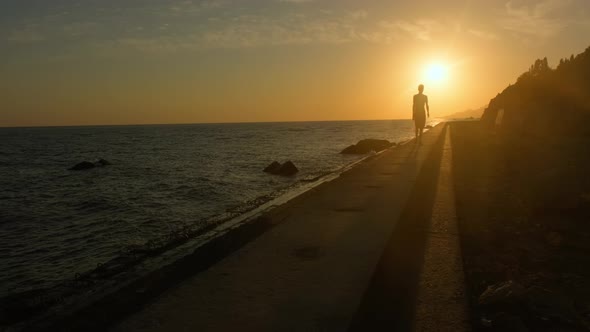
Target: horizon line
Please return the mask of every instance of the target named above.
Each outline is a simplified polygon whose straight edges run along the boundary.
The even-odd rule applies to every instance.
[[[248,121],[226,122],[188,122],[166,123],[142,123],[132,124],[134,123],[126,124],[83,124],[61,125],[23,125],[8,126],[0,125],[0,129],[5,129],[10,128],[14,129],[25,128],[57,128],[80,127],[113,127],[136,126],[147,126],[170,125],[202,125],[225,124],[256,124],[289,123],[325,122],[343,122],[366,121],[386,121],[407,120],[411,120],[411,118],[395,118],[390,119],[362,119],[340,120],[298,120],[276,121]],[[445,117],[437,117],[442,119]]]

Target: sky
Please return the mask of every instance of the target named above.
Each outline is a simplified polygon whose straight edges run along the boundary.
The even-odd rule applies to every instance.
[[[0,0],[0,126],[37,126],[235,122],[355,120],[411,118],[411,99],[420,83],[426,84],[425,92],[429,97],[432,117],[483,107],[539,58],[548,57],[550,65],[556,66],[560,58],[583,52],[590,44],[590,0],[416,0],[412,1],[376,0],[100,0]],[[445,71],[437,76],[427,70],[433,66]]]

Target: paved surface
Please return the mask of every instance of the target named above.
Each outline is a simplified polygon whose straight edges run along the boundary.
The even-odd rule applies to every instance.
[[[419,280],[418,290],[414,320],[414,331],[470,331],[467,298],[465,291],[464,276],[455,204],[454,190],[452,176],[452,149],[449,128],[446,133],[432,215],[430,224],[424,231],[428,233],[425,248],[424,262]]]
[[[455,211],[455,204],[452,177],[451,145],[447,132],[445,132],[423,166],[406,205],[390,238],[350,327],[350,331],[469,331],[469,320],[464,289],[462,263]]]
[[[302,199],[297,199],[278,209],[269,217],[283,220],[280,224],[207,270],[192,277],[166,292],[139,312],[114,327],[113,331],[229,331],[233,330],[332,331],[342,331],[347,329],[358,307],[383,250],[404,207],[421,168],[445,127],[440,125],[425,134],[422,145],[408,144],[386,152],[344,174],[338,179],[319,187]]]

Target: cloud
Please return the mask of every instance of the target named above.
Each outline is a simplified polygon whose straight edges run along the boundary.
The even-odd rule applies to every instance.
[[[35,25],[20,27],[9,37],[11,41],[34,41],[43,40],[62,43],[70,43],[69,48],[79,50],[90,49],[93,54],[120,55],[128,51],[154,54],[193,51],[220,48],[233,49],[272,46],[321,44],[326,45],[339,45],[349,43],[369,43],[387,45],[403,39],[421,42],[429,42],[455,33],[456,23],[424,19],[414,20],[389,18],[381,13],[370,13],[364,8],[319,10],[307,11],[297,6],[278,11],[261,7],[250,8],[235,1],[224,0],[192,1],[179,0],[162,3],[148,2],[142,6],[130,5],[115,8],[101,7],[72,9],[67,13],[37,19]],[[494,39],[495,35],[479,30],[463,30],[480,38]],[[303,0],[281,0],[299,2]]]
[[[368,12],[365,10],[357,10],[359,11],[354,11],[350,13],[350,14],[352,18],[357,20],[366,19],[368,16]]]
[[[312,44],[339,44],[351,42],[358,39],[355,33],[355,27],[346,20],[333,17],[309,17],[305,15],[290,15],[277,18],[255,15],[242,15],[227,21],[213,21],[214,25],[192,34],[138,38],[120,38],[115,41],[117,45],[151,53],[158,52],[173,52],[187,50],[193,50],[219,48],[248,48],[264,46],[299,45]],[[113,43],[109,43],[109,47],[113,47]]]
[[[74,21],[61,24],[58,23],[54,24],[48,23],[46,18],[43,19],[32,20],[28,23],[22,24],[21,26],[14,29],[7,35],[6,40],[15,43],[31,43],[43,41],[61,41],[78,39],[83,38],[89,38],[89,36],[94,35],[102,28],[99,23],[88,21]]]
[[[472,35],[481,39],[490,40],[498,40],[499,38],[499,36],[493,33],[486,31],[475,29],[468,29],[467,32],[468,33]]]
[[[366,10],[340,12],[320,11],[312,13],[290,13],[279,16],[243,14],[223,20],[210,18],[207,26],[191,33],[180,34],[170,26],[160,32],[164,34],[157,36],[123,36],[102,44],[112,53],[117,49],[129,49],[149,53],[165,53],[211,49],[226,49],[249,48],[268,46],[303,45],[315,44],[330,45],[339,45],[349,43],[369,43],[387,45],[402,39],[409,39],[417,41],[428,42],[455,28],[453,24],[443,24],[434,20],[423,20],[409,21],[405,20],[379,21],[375,22],[365,19],[369,16]],[[496,35],[473,29],[470,33],[481,38],[494,39]]]
[[[306,3],[314,1],[315,0],[279,0],[279,2],[292,3]]]
[[[62,27],[62,29],[68,37],[84,37],[96,32],[99,28],[99,24],[95,22],[74,22],[66,24]]]
[[[392,30],[397,30],[409,35],[414,38],[418,40],[427,41],[431,41],[433,32],[441,25],[437,21],[431,20],[420,20],[412,22],[404,20],[399,20],[393,22],[383,21],[379,24],[383,27]]]
[[[14,29],[7,35],[6,39],[11,42],[22,43],[32,43],[45,40],[45,36],[41,33],[39,25],[34,23],[29,23],[20,28]]]
[[[568,23],[568,19],[557,15],[559,11],[570,5],[573,2],[569,0],[545,0],[530,6],[525,5],[521,6],[514,5],[514,1],[508,1],[505,5],[505,12],[506,16],[500,20],[500,25],[506,30],[529,37],[536,37],[547,38],[552,37],[560,33]]]
[[[220,8],[228,4],[230,0],[216,0],[200,1],[183,0],[179,1],[175,1],[169,6],[170,12],[183,15],[199,13],[205,10],[209,9]]]

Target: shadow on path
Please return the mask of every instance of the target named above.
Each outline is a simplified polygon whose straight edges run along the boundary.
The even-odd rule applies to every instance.
[[[379,261],[370,284],[364,295],[356,315],[353,319],[349,331],[377,331],[381,330],[396,331],[412,331],[420,273],[423,263],[426,241],[436,193],[444,142],[447,126],[439,137],[423,166],[416,181],[415,185],[391,237]]]

